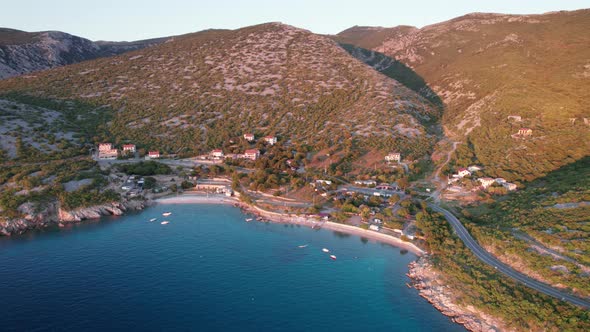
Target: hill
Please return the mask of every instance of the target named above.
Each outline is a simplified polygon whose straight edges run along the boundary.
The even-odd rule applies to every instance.
[[[234,30],[210,30],[178,37],[157,46],[127,53],[114,57],[97,59],[17,78],[0,81],[0,94],[14,102],[45,107],[60,101],[82,105],[80,116],[102,112],[112,119],[94,139],[94,143],[104,140],[117,142],[132,141],[144,148],[159,149],[164,153],[196,154],[220,147],[247,132],[254,132],[257,136],[274,134],[286,143],[309,145],[315,151],[330,149],[354,154],[354,159],[361,158],[368,150],[377,149],[384,152],[395,148],[411,158],[420,158],[429,153],[436,138],[428,132],[441,114],[429,102],[401,84],[378,73],[352,57],[330,39],[276,22]]]
[[[163,38],[130,42],[93,42],[87,39],[57,31],[29,32],[4,28],[0,28],[0,79],[26,74],[35,71],[43,70],[74,63],[106,56],[110,56],[159,44],[169,38]]]
[[[399,61],[419,74],[445,104],[443,120],[447,135],[454,139],[465,142],[468,152],[454,157],[467,163],[483,163],[489,176],[505,177],[510,180],[531,180],[580,159],[590,151],[590,114],[584,101],[590,96],[590,34],[590,10],[559,12],[536,15],[471,14],[419,29],[405,27],[372,29],[355,27],[339,33],[334,39],[378,51]],[[521,127],[532,128],[532,135],[526,138],[513,136]]]

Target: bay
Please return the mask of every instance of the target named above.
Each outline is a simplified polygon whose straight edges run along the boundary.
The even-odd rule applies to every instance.
[[[300,226],[245,221],[246,216],[237,208],[221,205],[157,205],[140,213],[85,222],[61,229],[48,229],[10,238],[0,238],[0,317],[3,331],[43,331],[47,330],[74,331],[134,330],[151,331],[174,330],[199,331],[436,331],[465,331],[462,327],[453,323],[405,285],[409,280],[406,276],[408,263],[416,259],[415,255],[403,252],[398,248],[327,230],[314,230]],[[328,248],[338,259],[333,261],[321,248]],[[162,217],[164,211],[172,211],[172,216]],[[167,226],[159,223],[164,220],[171,221]]]

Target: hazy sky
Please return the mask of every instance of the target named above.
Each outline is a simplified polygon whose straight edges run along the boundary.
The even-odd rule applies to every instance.
[[[445,0],[406,0],[402,1],[394,0],[254,0],[247,1],[229,0],[163,0],[104,0],[98,1],[76,0],[0,0],[0,26],[28,31],[59,30],[94,40],[134,40],[180,34],[212,28],[236,28],[265,22],[278,21],[310,30],[316,33],[333,34],[354,25],[388,26],[405,25],[422,26],[443,21],[472,12],[488,12],[522,14],[533,14],[551,11],[590,8],[590,0]]]

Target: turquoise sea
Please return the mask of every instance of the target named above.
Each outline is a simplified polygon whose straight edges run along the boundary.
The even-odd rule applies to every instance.
[[[0,238],[0,331],[111,331],[116,330],[167,331],[465,331],[462,327],[453,323],[420,297],[416,290],[406,287],[407,264],[416,258],[413,254],[401,252],[398,248],[327,230],[314,230],[299,226],[245,221],[246,216],[236,207],[218,205],[158,205],[137,214],[85,222],[63,229],[47,229],[9,238]],[[327,248],[338,258],[334,262],[321,248]],[[163,211],[173,211],[170,217],[162,217]],[[170,220],[169,225],[160,225],[161,220]]]

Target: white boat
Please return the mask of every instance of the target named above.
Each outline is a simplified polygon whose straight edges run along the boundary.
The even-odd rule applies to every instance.
[[[252,221],[254,219],[252,218],[246,218],[245,221],[248,222]]]
[[[161,215],[165,216],[169,216],[173,213],[169,212],[165,212]]]
[[[157,220],[157,218],[152,218],[148,221],[152,222]]]
[[[304,248],[308,246],[308,244],[304,244],[306,245],[301,245],[297,247],[299,248]]]
[[[325,248],[323,248],[322,251],[326,253],[329,253],[331,251],[329,249]]]
[[[330,255],[330,257],[332,260],[336,260],[338,258],[334,255]]]
[[[168,221],[162,221],[161,224],[164,225],[168,224],[170,222]]]

